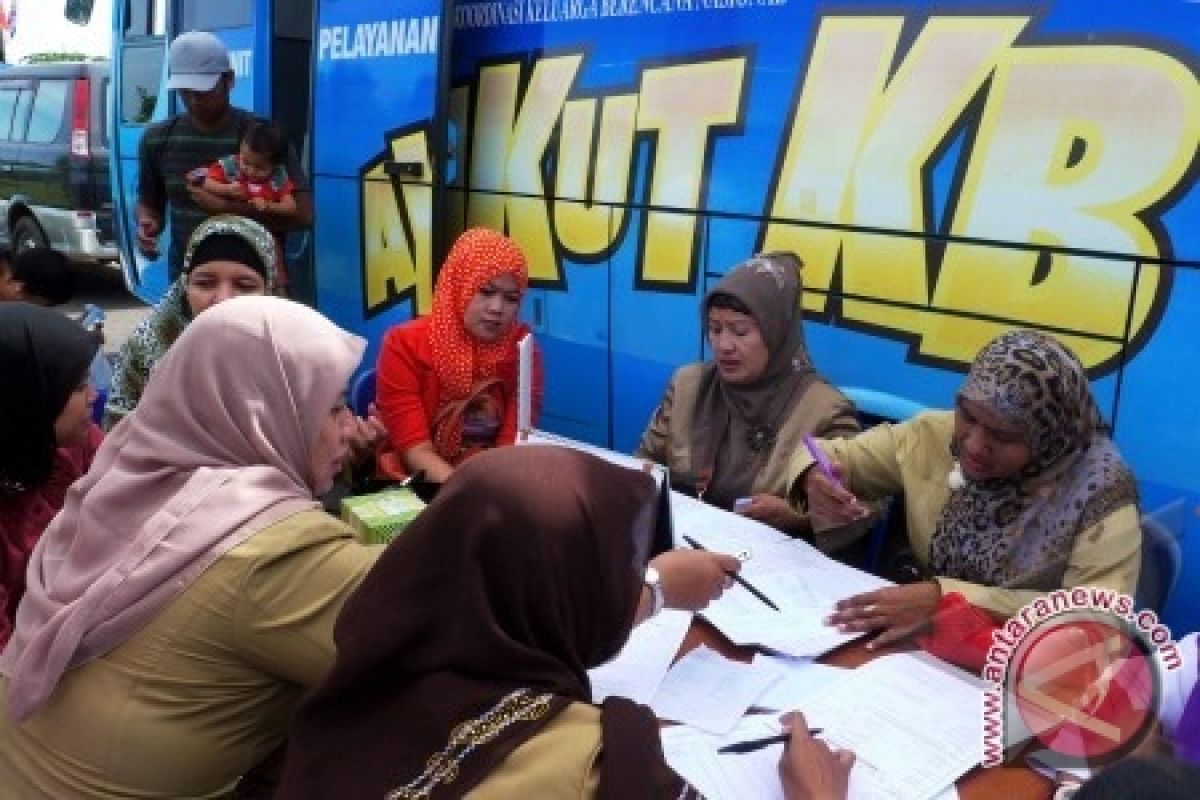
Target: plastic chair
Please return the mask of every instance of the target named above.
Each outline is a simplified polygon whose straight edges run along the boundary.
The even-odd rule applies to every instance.
[[[1148,515],[1141,518],[1141,525],[1143,534],[1142,561],[1135,597],[1137,607],[1150,609],[1161,615],[1178,580],[1182,564],[1182,554],[1180,545],[1172,531],[1160,521]]]
[[[372,367],[362,372],[352,383],[348,395],[348,404],[357,416],[363,417],[367,415],[369,405],[375,400],[376,392],[376,369]]]

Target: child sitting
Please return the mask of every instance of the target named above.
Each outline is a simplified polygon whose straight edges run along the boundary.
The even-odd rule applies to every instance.
[[[203,189],[218,196],[245,200],[257,211],[273,211],[289,215],[295,211],[294,185],[285,167],[288,151],[288,142],[283,130],[277,123],[263,120],[253,120],[248,124],[239,144],[238,153],[221,158],[210,166],[203,180]],[[288,284],[282,257],[283,249],[282,238],[276,234],[276,286],[282,289]]]
[[[40,247],[25,250],[13,257],[7,249],[0,249],[0,301],[22,301],[44,306],[60,305],[70,300],[75,290],[75,275],[65,255],[50,248]]]

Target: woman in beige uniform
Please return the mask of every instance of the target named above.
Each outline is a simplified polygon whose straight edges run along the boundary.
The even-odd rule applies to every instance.
[[[816,523],[841,524],[864,513],[859,501],[903,493],[909,543],[928,580],[862,594],[842,601],[829,621],[850,631],[883,630],[876,643],[887,643],[924,627],[943,593],[956,592],[1000,619],[1009,616],[1040,595],[1063,587],[1094,586],[1132,593],[1140,569],[1141,535],[1135,480],[1108,435],[1080,362],[1067,347],[1047,334],[1017,329],[994,339],[977,355],[952,411],[928,412],[900,425],[879,425],[854,439],[822,442],[842,486],[829,481],[806,452],[799,453],[792,469],[794,498],[809,508]]]
[[[88,474],[71,488],[64,507],[33,553],[13,635],[0,660],[0,796],[21,798],[112,797],[225,797],[243,774],[281,744],[291,712],[303,691],[323,677],[333,661],[332,625],[345,597],[355,588],[379,552],[356,542],[350,529],[321,510],[313,495],[326,491],[345,457],[353,421],[344,404],[344,388],[364,349],[364,342],[299,304],[268,297],[241,297],[219,304],[192,322],[151,375],[142,404],[106,438]]]
[[[693,491],[709,503],[747,515],[794,535],[811,534],[808,516],[792,508],[786,500],[790,456],[806,434],[826,438],[852,436],[861,429],[853,404],[819,375],[808,357],[800,324],[801,262],[791,253],[779,252],[759,255],[734,268],[705,296],[701,315],[713,353],[712,361],[684,366],[675,373],[638,446],[636,455],[667,466],[674,485]],[[819,538],[816,545],[831,550],[864,530],[861,525]]]

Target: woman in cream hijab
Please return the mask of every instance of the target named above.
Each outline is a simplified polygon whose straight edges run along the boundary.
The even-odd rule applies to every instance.
[[[371,565],[378,551],[358,544],[348,528],[319,509],[313,495],[327,490],[347,453],[350,422],[343,391],[364,350],[364,342],[299,304],[268,297],[242,297],[216,305],[190,324],[153,372],[137,410],[105,440],[88,474],[71,488],[63,510],[34,549],[13,635],[0,660],[0,795],[16,797],[205,797],[227,795],[239,777],[283,742],[285,725],[302,692],[321,678],[333,661],[332,625],[343,601]]]

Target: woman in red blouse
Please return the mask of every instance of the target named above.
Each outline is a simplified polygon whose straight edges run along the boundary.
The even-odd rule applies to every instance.
[[[378,364],[377,400],[380,416],[388,432],[388,446],[380,456],[381,471],[393,476],[423,471],[429,481],[443,482],[458,464],[479,450],[513,443],[516,438],[518,342],[531,330],[516,318],[528,281],[526,260],[518,245],[506,236],[487,229],[475,228],[465,231],[451,249],[436,281],[431,314],[391,328],[385,337]],[[541,357],[535,348],[533,361],[532,410],[536,420],[542,393]]]

